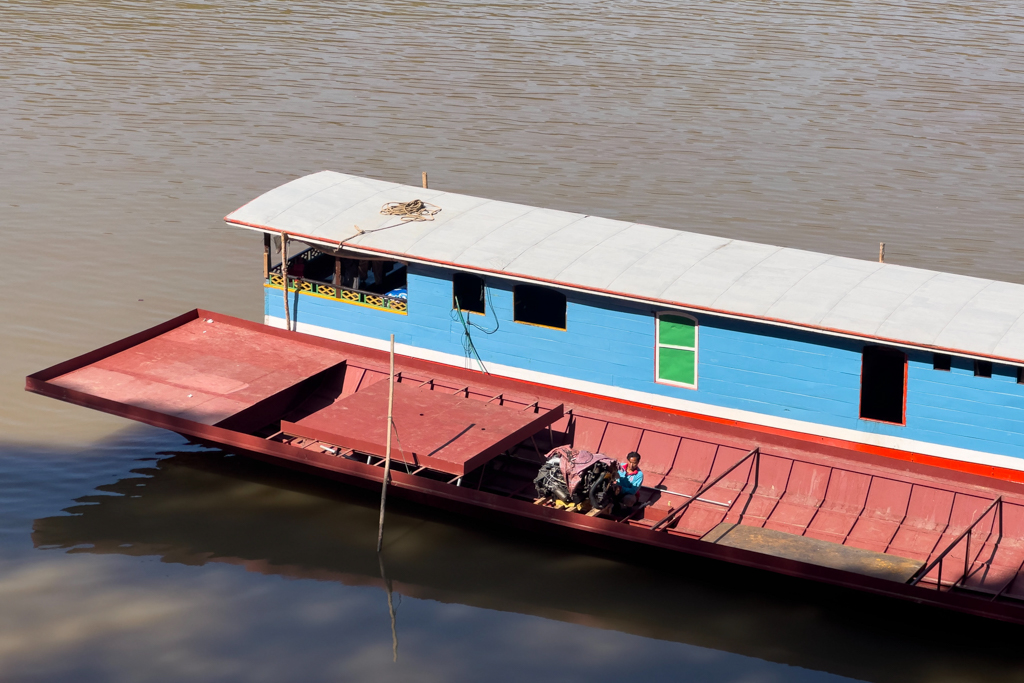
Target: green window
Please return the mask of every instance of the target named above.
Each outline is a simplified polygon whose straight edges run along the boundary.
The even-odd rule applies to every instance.
[[[692,387],[696,388],[697,372],[697,323],[695,319],[679,314],[662,313],[658,315],[656,321],[656,378],[658,382]]]

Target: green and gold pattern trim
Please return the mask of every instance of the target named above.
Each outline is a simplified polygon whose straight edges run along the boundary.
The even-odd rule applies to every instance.
[[[406,300],[388,296],[344,288],[337,288],[331,284],[290,277],[289,282],[289,291],[321,298],[384,311],[406,315],[408,307]],[[283,289],[283,277],[279,272],[270,274],[264,285],[265,287],[279,290]]]

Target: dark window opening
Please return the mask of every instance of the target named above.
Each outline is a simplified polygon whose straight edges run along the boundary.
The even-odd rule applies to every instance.
[[[407,297],[407,269],[405,264],[396,261],[361,259],[339,258],[310,247],[292,256],[291,249],[294,242],[289,242],[289,278],[337,286],[344,289],[403,298]],[[280,274],[280,264],[273,269]]]
[[[1016,371],[1016,380],[1018,384],[1024,384],[1024,367],[1018,367]]]
[[[483,278],[475,275],[456,272],[453,276],[453,308],[460,308],[465,311],[481,314],[485,314],[485,288]]]
[[[992,376],[992,364],[990,361],[976,360],[974,362],[974,376],[989,378]]]
[[[933,369],[941,371],[951,371],[951,355],[935,353],[933,356]]]
[[[864,348],[862,356],[862,378],[860,412],[860,418],[900,424],[904,424],[904,405],[906,374],[906,355],[898,350],[882,347],[870,346]]]
[[[514,321],[566,330],[566,298],[564,294],[548,288],[531,285],[519,285],[514,288]]]

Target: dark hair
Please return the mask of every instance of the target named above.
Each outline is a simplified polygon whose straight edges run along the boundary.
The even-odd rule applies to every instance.
[[[627,461],[633,458],[634,458],[639,462],[641,458],[640,454],[637,452],[633,451],[633,452],[628,453],[626,457]]]

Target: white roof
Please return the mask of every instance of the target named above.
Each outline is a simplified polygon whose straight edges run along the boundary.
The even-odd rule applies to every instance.
[[[400,258],[554,284],[638,300],[905,345],[945,350],[959,354],[1024,363],[1024,285],[1007,283],[715,237],[683,231],[490,200],[325,171],[305,176],[268,192],[224,218],[229,223],[360,251],[389,254]],[[386,202],[403,202],[420,199],[442,209],[430,220],[405,222],[380,212]]]

